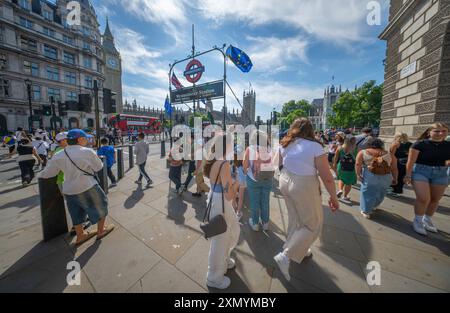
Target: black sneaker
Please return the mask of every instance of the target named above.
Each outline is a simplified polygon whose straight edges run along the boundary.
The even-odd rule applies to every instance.
[[[203,195],[200,193],[192,193],[192,196],[195,197],[199,198]]]

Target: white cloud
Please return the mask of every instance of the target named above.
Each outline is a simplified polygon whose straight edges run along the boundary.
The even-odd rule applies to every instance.
[[[141,106],[153,108],[153,107],[158,108],[163,108],[165,99],[168,92],[168,90],[163,88],[147,88],[135,86],[123,85],[123,95],[124,99],[127,99],[130,103],[134,99],[136,99],[138,106]]]
[[[145,43],[146,38],[141,34],[127,28],[119,27],[117,27],[121,30],[115,33],[116,45],[121,54],[122,60],[122,66],[125,73],[140,75],[150,78],[162,84],[166,84],[167,80],[168,65],[159,60],[162,55],[162,53],[147,46]]]
[[[144,21],[153,23],[161,26],[165,32],[173,38],[174,38],[177,44],[182,43],[182,37],[180,31],[182,27],[188,20],[185,14],[186,10],[185,0],[129,0],[125,1],[121,0],[107,0],[105,1],[111,4],[120,4],[124,9],[126,11],[136,17]]]
[[[322,39],[338,42],[348,42],[364,40],[363,28],[368,25],[364,23],[369,12],[366,7],[369,0],[286,0],[282,1],[274,0],[248,0],[244,1],[238,0],[198,0],[198,6],[202,11],[205,18],[212,19],[219,23],[228,20],[246,22],[254,26],[275,23],[282,23],[305,31],[310,34]],[[383,9],[386,7],[386,0],[382,0]]]
[[[298,37],[288,38],[264,37],[254,37],[248,36],[246,39],[253,43],[248,53],[254,65],[255,70],[261,72],[278,72],[286,70],[290,61],[301,61],[307,64],[306,49],[307,51],[308,42]]]

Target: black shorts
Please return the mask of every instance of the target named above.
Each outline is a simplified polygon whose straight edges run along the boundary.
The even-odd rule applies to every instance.
[[[11,146],[9,146],[9,152],[10,154],[14,152],[15,148],[15,145]]]

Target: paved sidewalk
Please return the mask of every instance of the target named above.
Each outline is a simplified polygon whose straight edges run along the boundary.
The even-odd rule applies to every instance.
[[[38,187],[34,184],[24,189],[18,184],[0,184],[0,292],[218,292],[205,286],[209,242],[202,237],[199,227],[205,208],[205,198],[197,199],[186,193],[180,197],[171,191],[164,159],[160,159],[155,145],[147,165],[155,186],[145,191],[134,183],[138,175],[136,167],[128,171],[125,177],[109,194],[110,215],[108,220],[117,226],[116,230],[99,243],[93,239],[77,249],[72,247],[74,238],[67,235],[43,244],[40,217]],[[251,231],[248,225],[248,211],[245,210],[239,245],[234,253],[237,263],[237,269],[229,273],[233,285],[225,292],[450,292],[450,198],[445,196],[434,220],[440,232],[423,238],[411,229],[413,194],[408,190],[404,198],[387,198],[380,211],[372,220],[365,220],[358,212],[358,191],[354,189],[351,196],[355,201],[352,207],[344,205],[335,215],[324,204],[325,224],[322,237],[313,248],[313,257],[291,267],[292,282],[283,279],[272,258],[282,247],[288,223],[284,200],[275,187],[271,197],[271,230],[266,233]],[[365,269],[368,261],[377,261],[382,265],[381,286],[371,287],[366,283]],[[67,262],[77,260],[82,267],[81,286],[66,286]],[[13,161],[0,162],[0,173],[19,173]]]

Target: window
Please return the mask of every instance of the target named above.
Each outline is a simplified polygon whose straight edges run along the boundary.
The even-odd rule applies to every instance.
[[[4,40],[4,29],[3,25],[0,25],[0,42],[3,42]]]
[[[63,35],[63,41],[68,44],[73,45],[74,45],[74,40],[73,38],[66,35]]]
[[[86,76],[85,79],[85,86],[88,88],[93,88],[93,80],[91,76]]]
[[[78,96],[76,92],[67,92],[66,96],[66,100],[69,101],[76,101],[78,100]]]
[[[88,50],[90,51],[91,49],[90,44],[86,42],[83,42],[83,49]]]
[[[92,67],[92,62],[91,58],[87,57],[85,57],[84,60],[84,67],[89,68],[91,69]]]
[[[88,27],[84,26],[83,25],[82,31],[84,35],[89,36],[90,34],[90,29]]]
[[[6,69],[7,67],[7,58],[6,54],[0,54],[0,69]]]
[[[44,55],[49,58],[57,60],[57,49],[53,47],[46,45],[44,45]]]
[[[53,12],[47,10],[43,10],[42,13],[43,17],[48,20],[51,21],[53,21]]]
[[[37,43],[35,40],[28,38],[25,37],[21,37],[21,45],[22,49],[29,50],[35,52],[37,52]]]
[[[33,100],[41,100],[41,87],[39,86],[33,86],[32,89],[32,94]]]
[[[27,0],[19,0],[19,4],[21,8],[28,10],[31,10],[31,6],[29,1]]]
[[[64,62],[68,64],[75,64],[75,58],[74,54],[72,54],[68,52],[64,51]]]
[[[55,37],[55,33],[54,30],[46,27],[43,27],[43,33],[46,35],[51,37]]]
[[[39,76],[39,65],[36,63],[28,61],[24,61],[23,64],[23,69],[24,73],[30,75],[35,76]]]
[[[59,81],[59,72],[58,68],[50,66],[47,66],[47,78],[51,80]]]
[[[32,29],[33,29],[33,22],[25,18],[21,17],[20,18],[20,25],[27,28]]]
[[[97,61],[97,72],[100,72],[101,74],[102,70],[102,69],[100,61]]]
[[[52,88],[48,88],[48,98],[50,101],[50,97],[54,97],[52,98],[56,101],[60,100],[60,90],[58,89]]]
[[[66,72],[65,77],[65,82],[67,83],[74,84],[75,86],[76,82],[76,74],[73,72]]]
[[[10,96],[9,89],[9,81],[4,79],[1,79],[0,77],[0,97],[8,97]]]

